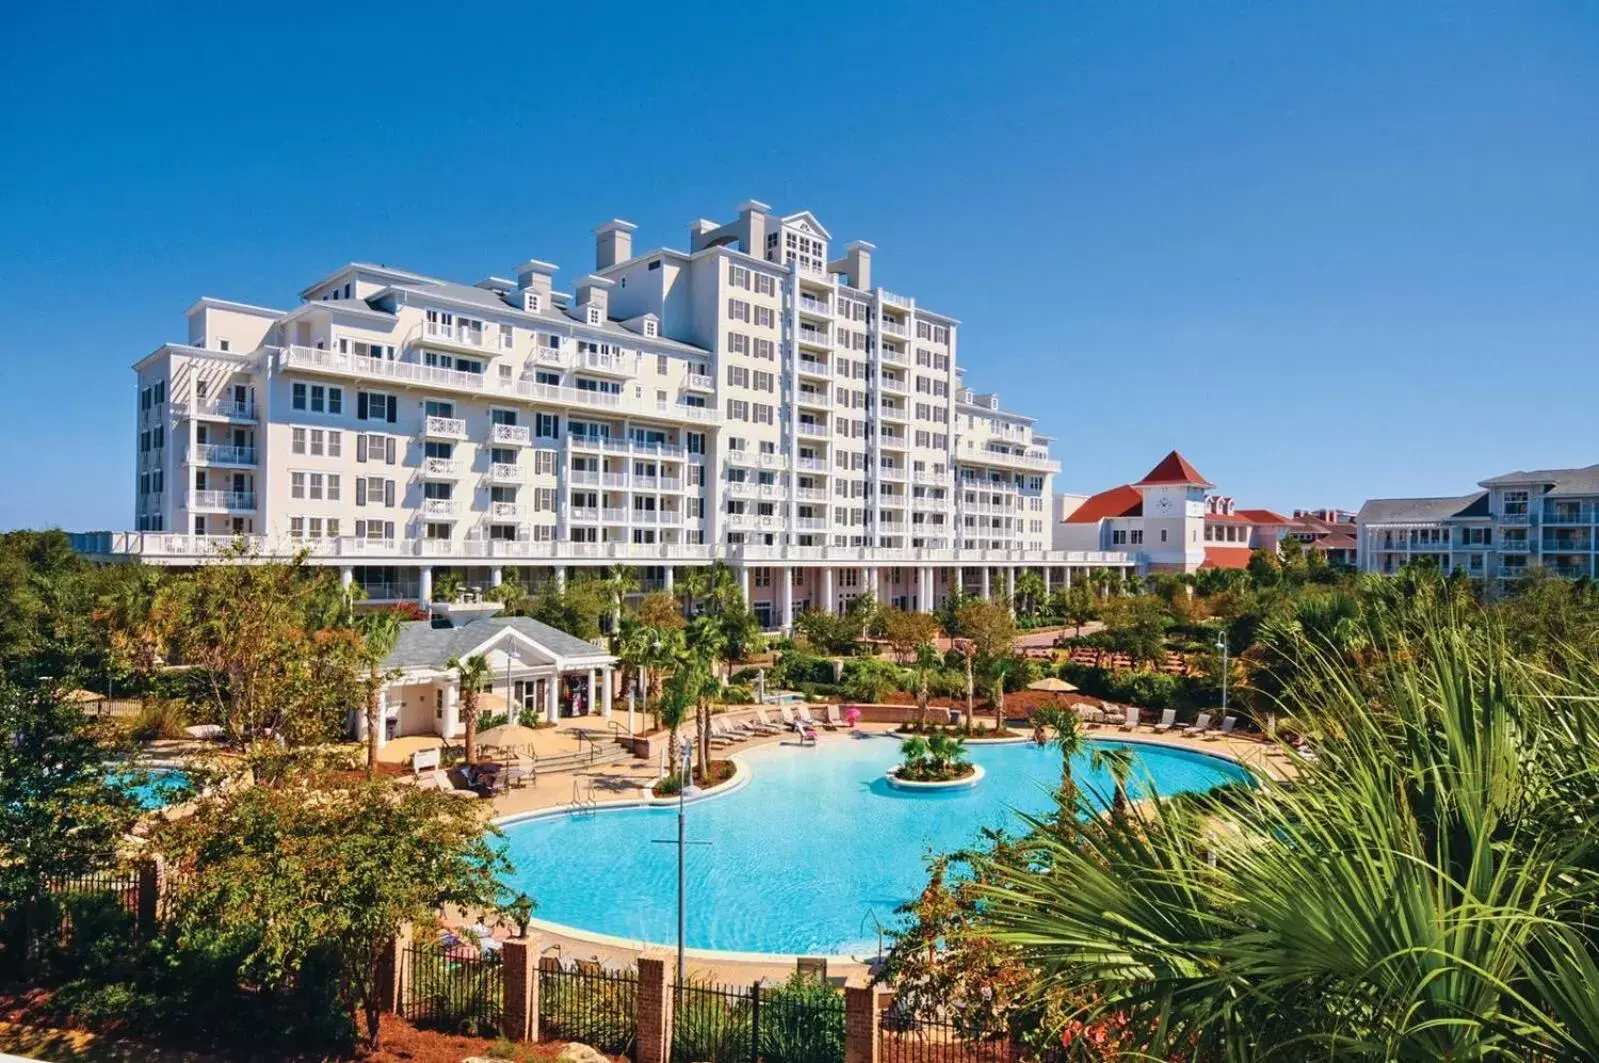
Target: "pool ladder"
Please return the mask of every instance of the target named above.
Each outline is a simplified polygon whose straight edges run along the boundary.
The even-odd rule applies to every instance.
[[[572,799],[569,812],[572,817],[591,816],[597,813],[598,801],[594,794],[592,780],[588,780],[586,784],[574,778],[573,784]]]

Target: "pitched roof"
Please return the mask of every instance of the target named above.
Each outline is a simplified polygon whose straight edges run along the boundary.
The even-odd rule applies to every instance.
[[[507,628],[511,628],[535,644],[562,658],[610,657],[606,652],[593,644],[544,623],[525,617],[493,617],[473,621],[457,627],[434,628],[428,620],[403,622],[394,649],[383,663],[384,668],[444,668],[450,658],[470,653]]]
[[[1223,513],[1206,513],[1203,518],[1207,523],[1230,524],[1251,524],[1259,523],[1247,515],[1243,510],[1231,514]]]
[[[1064,523],[1077,524],[1095,523],[1106,518],[1138,516],[1142,515],[1142,496],[1132,485],[1121,485],[1091,496],[1065,518]]]
[[[1486,516],[1488,493],[1484,491],[1462,496],[1419,498],[1373,499],[1365,502],[1357,515],[1357,524],[1405,522],[1434,522],[1462,516]]]
[[[1241,509],[1236,511],[1237,515],[1244,517],[1258,525],[1290,525],[1293,521],[1269,509]]]
[[[1213,486],[1177,451],[1173,450],[1134,486],[1161,484],[1188,484],[1207,487]]]
[[[1357,545],[1356,539],[1351,535],[1341,532],[1334,532],[1304,545],[1307,549],[1324,550],[1355,549]]]
[[[1480,482],[1480,486],[1486,487],[1527,484],[1555,484],[1556,490],[1581,484],[1591,487],[1589,492],[1566,491],[1569,493],[1592,493],[1599,490],[1599,464],[1576,468],[1517,471],[1493,477]]]
[[[1247,547],[1205,547],[1202,568],[1239,569],[1247,568],[1253,550]]]

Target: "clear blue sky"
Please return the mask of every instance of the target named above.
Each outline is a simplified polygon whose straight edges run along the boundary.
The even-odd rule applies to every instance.
[[[640,245],[681,244],[694,217],[726,218],[744,197],[816,212],[837,238],[875,241],[877,282],[961,318],[967,382],[1037,416],[1064,464],[1061,489],[1093,490],[1140,475],[1173,446],[1244,505],[1356,505],[1367,496],[1456,492],[1508,468],[1599,462],[1599,5],[1591,3],[1070,3],[1049,4],[512,6],[314,4],[303,18],[258,5],[23,5],[10,13],[0,47],[0,363],[0,527],[128,528],[131,522],[135,359],[185,334],[182,310],[201,294],[287,307],[304,284],[347,260],[374,260],[471,282],[535,255],[562,265],[562,283],[592,263],[591,227],[615,215],[638,222]]]

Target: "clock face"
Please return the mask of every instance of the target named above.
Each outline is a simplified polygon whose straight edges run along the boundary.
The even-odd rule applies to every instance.
[[[1162,513],[1167,513],[1171,511],[1172,507],[1172,502],[1169,496],[1162,496],[1157,502],[1157,509]]]

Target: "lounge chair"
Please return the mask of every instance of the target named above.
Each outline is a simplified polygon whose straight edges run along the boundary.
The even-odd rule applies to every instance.
[[[1210,729],[1212,717],[1211,712],[1202,712],[1198,716],[1194,724],[1188,725],[1182,729],[1184,733],[1190,735],[1202,735]]]
[[[1162,733],[1170,731],[1175,725],[1176,710],[1172,709],[1164,709],[1160,721],[1154,725],[1154,730],[1158,733]]]
[[[763,709],[756,709],[752,726],[761,733],[769,735],[781,734],[785,729],[783,725],[770,722]]]
[[[839,707],[832,703],[827,703],[823,708],[823,725],[831,729],[836,730],[846,725],[839,715]]]
[[[1119,729],[1125,731],[1134,732],[1140,726],[1141,720],[1140,710],[1134,706],[1128,706],[1125,710],[1125,718]]]
[[[451,782],[445,769],[441,768],[435,768],[419,775],[419,783],[425,788],[431,788],[455,797],[475,799],[481,795],[472,789],[459,789]]]
[[[1201,736],[1206,740],[1213,740],[1232,735],[1235,730],[1238,718],[1232,715],[1228,715],[1223,718],[1218,728],[1206,732]]]
[[[710,722],[710,741],[713,746],[725,747],[736,743],[741,739],[729,732],[727,725],[720,717],[713,717]]]
[[[801,721],[811,726],[813,729],[818,727],[830,730],[838,730],[837,725],[826,720],[818,720],[811,715],[808,706],[803,706],[798,709],[798,714]]]

